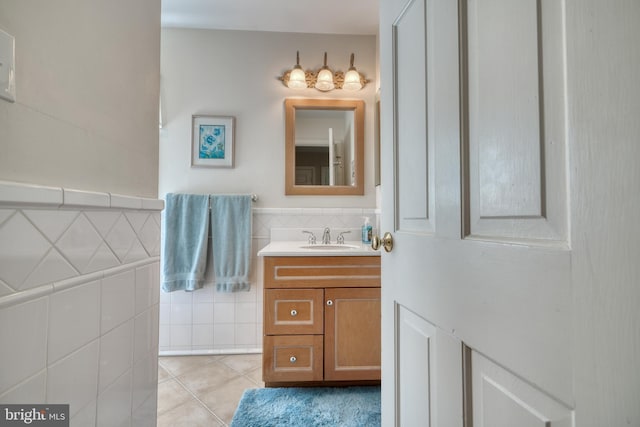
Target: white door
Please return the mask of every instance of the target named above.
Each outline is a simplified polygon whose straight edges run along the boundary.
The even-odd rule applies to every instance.
[[[393,250],[382,255],[382,426],[496,427],[505,426],[569,426],[572,421],[571,277],[568,226],[565,61],[562,2],[527,0],[381,0],[380,7],[382,232],[392,232]]]

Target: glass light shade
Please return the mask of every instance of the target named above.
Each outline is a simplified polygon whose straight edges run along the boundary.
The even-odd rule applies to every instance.
[[[350,68],[346,74],[344,78],[343,89],[350,90],[359,90],[363,88],[360,75],[355,68]]]
[[[289,79],[287,85],[289,88],[298,89],[307,88],[307,84],[306,80],[305,73],[299,65],[297,65],[290,71]]]
[[[321,91],[329,91],[335,88],[333,80],[333,73],[327,68],[323,67],[318,73],[315,88]]]

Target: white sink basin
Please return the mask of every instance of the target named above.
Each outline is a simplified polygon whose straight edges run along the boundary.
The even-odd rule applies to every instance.
[[[314,244],[312,245],[303,245],[299,247],[302,249],[323,250],[327,250],[334,251],[359,249],[361,247],[347,244]]]

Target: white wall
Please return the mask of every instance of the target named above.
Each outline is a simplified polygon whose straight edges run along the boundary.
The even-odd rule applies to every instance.
[[[260,199],[255,207],[345,207],[372,208],[376,207],[373,171],[373,129],[376,71],[376,36],[346,36],[261,32],[174,29],[162,29],[161,71],[162,75],[161,92],[165,126],[160,133],[160,174],[159,193],[161,197],[168,192],[217,193],[256,193]],[[365,104],[365,195],[332,197],[284,196],[284,99],[288,97],[363,99]],[[193,114],[231,115],[236,117],[235,152],[235,169],[190,168],[191,118]],[[277,78],[294,65],[296,51],[300,51],[300,59],[302,67],[317,69],[322,65],[323,53],[327,50],[329,66],[335,70],[347,71],[351,52],[355,53],[355,65],[371,82],[359,92],[336,90],[325,94],[314,89],[293,90],[286,88]]]
[[[16,37],[16,103],[0,100],[0,180],[21,182],[152,197],[157,196],[158,154],[158,109],[160,18],[160,0],[70,1],[21,0],[0,2],[0,28]]]

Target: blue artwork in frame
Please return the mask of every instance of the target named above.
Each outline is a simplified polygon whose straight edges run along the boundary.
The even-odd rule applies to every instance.
[[[222,116],[214,116],[194,115],[192,118],[192,146],[191,167],[233,167],[234,135],[234,117]]]
[[[205,125],[201,124],[199,131],[199,159],[225,159],[225,126],[221,125]]]

